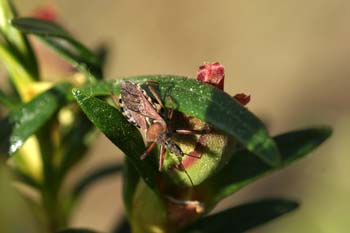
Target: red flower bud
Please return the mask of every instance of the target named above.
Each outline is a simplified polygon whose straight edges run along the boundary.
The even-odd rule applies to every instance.
[[[57,18],[57,12],[55,8],[51,6],[45,6],[43,7],[37,8],[32,14],[33,17],[36,18],[52,21],[55,21]]]
[[[224,86],[224,76],[225,78],[224,70],[224,66],[219,63],[220,62],[217,62],[213,63],[205,64],[199,67],[199,71],[197,73],[197,80],[206,83],[210,84],[222,90],[223,90]]]
[[[251,96],[249,95],[247,95],[243,93],[238,93],[240,94],[236,94],[234,97],[236,100],[244,106],[248,104],[250,101]]]

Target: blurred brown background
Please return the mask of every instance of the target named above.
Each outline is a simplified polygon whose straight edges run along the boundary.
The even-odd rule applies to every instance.
[[[334,133],[330,140],[307,158],[283,170],[267,177],[242,190],[217,208],[222,208],[245,201],[266,197],[285,197],[302,201],[301,209],[251,232],[260,233],[275,232],[294,233],[349,232],[350,191],[348,169],[350,165],[350,105],[350,0],[312,0],[306,1],[294,0],[236,1],[154,0],[76,0],[72,1],[14,0],[22,16],[26,15],[41,6],[52,5],[59,13],[58,21],[89,47],[93,47],[102,42],[107,43],[111,52],[106,74],[109,79],[130,75],[167,73],[190,76],[194,76],[199,65],[205,61],[220,61],[226,68],[226,91],[232,94],[239,92],[251,93],[252,99],[249,108],[267,122],[273,135],[290,130],[310,126],[327,124],[334,128]],[[85,196],[72,222],[72,226],[89,227],[104,231],[109,231],[123,211],[120,195],[121,184],[119,177],[112,177],[96,185]],[[79,168],[77,174],[81,174],[106,161],[114,161],[123,159],[117,149],[100,134],[85,165]],[[45,71],[48,77],[51,72]]]

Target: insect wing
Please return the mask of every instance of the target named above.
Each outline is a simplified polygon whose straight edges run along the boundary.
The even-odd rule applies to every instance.
[[[129,122],[135,125],[140,128],[145,130],[155,121],[163,121],[163,120],[156,109],[159,107],[155,105],[147,94],[140,86],[129,81],[124,81],[121,85],[120,103],[122,107],[123,114]]]

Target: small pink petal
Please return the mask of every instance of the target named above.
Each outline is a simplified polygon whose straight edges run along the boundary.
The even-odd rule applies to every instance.
[[[214,63],[205,64],[199,67],[199,69],[197,73],[197,80],[214,86],[222,90],[223,90],[224,86],[224,81],[225,75],[224,70],[224,66],[222,65],[218,62],[214,62]]]
[[[50,6],[46,6],[38,8],[32,13],[32,15],[35,18],[37,18],[51,21],[55,21],[56,20],[58,15],[56,9],[54,7]]]
[[[243,93],[238,93],[240,94],[237,94],[233,97],[244,106],[248,104],[250,102],[251,96],[249,95],[247,95]]]

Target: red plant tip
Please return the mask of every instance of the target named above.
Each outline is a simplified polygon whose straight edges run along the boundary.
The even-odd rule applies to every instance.
[[[35,10],[34,11],[32,14],[33,17],[35,18],[47,20],[51,21],[55,21],[57,18],[57,13],[56,9],[52,6],[43,6],[45,7],[40,7]]]
[[[224,81],[225,75],[224,70],[224,66],[222,65],[218,62],[214,62],[214,63],[205,64],[199,67],[199,71],[197,73],[197,80],[214,86],[222,90],[223,90],[224,86]]]
[[[248,104],[250,102],[251,96],[249,95],[247,95],[243,93],[238,93],[240,94],[236,94],[234,97],[238,102],[244,106]]]

